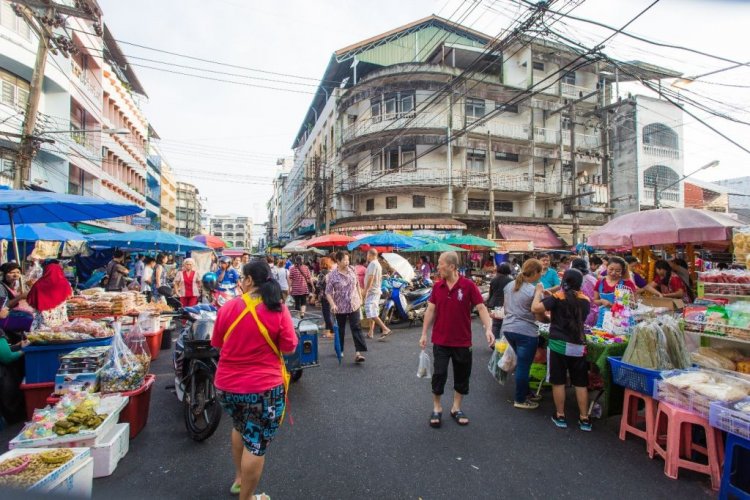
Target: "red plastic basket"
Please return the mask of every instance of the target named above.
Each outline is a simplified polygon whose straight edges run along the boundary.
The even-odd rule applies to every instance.
[[[160,353],[161,347],[162,338],[164,330],[161,329],[155,332],[144,333],[150,352],[152,361],[157,359]]]
[[[48,399],[54,391],[55,385],[55,381],[51,382],[31,383],[30,384],[22,383],[19,388],[24,392],[24,394],[27,418],[30,420],[35,409],[44,408],[48,403]]]
[[[148,419],[151,395],[151,389],[156,379],[156,375],[152,374],[147,374],[144,380],[144,384],[140,388],[133,391],[123,392],[121,394],[129,397],[128,403],[120,413],[119,423],[130,423],[130,439],[135,438],[145,426]]]

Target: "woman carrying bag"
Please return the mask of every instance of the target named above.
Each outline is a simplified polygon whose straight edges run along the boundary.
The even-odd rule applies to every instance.
[[[289,380],[282,355],[294,353],[298,342],[289,311],[282,301],[280,286],[271,276],[271,270],[266,262],[258,260],[245,264],[242,269],[242,288],[245,294],[229,301],[219,310],[210,343],[221,351],[215,381],[219,399],[226,413],[233,419],[233,429],[231,439],[232,454],[235,466],[235,479],[230,489],[231,494],[239,494],[242,499],[252,499],[262,474],[267,447],[274,437],[284,417]],[[264,498],[263,494],[254,497]]]

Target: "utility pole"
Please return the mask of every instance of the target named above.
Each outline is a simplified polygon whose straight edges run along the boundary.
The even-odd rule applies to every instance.
[[[576,138],[575,130],[576,124],[575,105],[576,101],[573,101],[570,105],[570,119],[569,123],[570,143],[571,165],[573,179],[572,192],[571,194],[575,194],[577,183],[577,163],[575,143],[575,136]],[[578,245],[578,238],[580,229],[578,211],[573,210],[573,240],[574,245]]]
[[[97,5],[90,0],[82,0],[76,3],[75,8],[44,0],[15,0],[14,12],[26,21],[39,38],[34,69],[31,80],[29,96],[22,128],[22,133],[17,156],[17,167],[14,171],[14,188],[23,189],[30,176],[31,163],[39,147],[39,143],[33,136],[36,123],[43,86],[47,58],[50,52],[68,57],[72,53],[76,53],[77,49],[70,39],[64,36],[54,34],[53,29],[65,27],[67,16],[87,19],[94,22],[94,30],[100,37],[102,33],[101,22],[101,13]]]
[[[487,136],[487,166],[488,164],[487,173],[489,192],[489,200],[490,222],[490,238],[494,239],[496,234],[495,227],[495,218],[494,195],[494,189],[492,179],[492,159],[493,155],[492,150],[491,133],[488,129]]]
[[[447,151],[448,197],[448,213],[452,215],[454,211],[454,207],[452,179],[452,162],[453,158],[452,141],[452,120],[453,98],[452,90],[448,97],[449,103],[448,107],[447,136]]]

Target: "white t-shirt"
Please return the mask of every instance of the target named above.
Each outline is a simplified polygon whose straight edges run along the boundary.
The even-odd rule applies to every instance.
[[[288,275],[289,273],[288,269],[281,267],[273,267],[272,272],[273,276],[278,282],[282,291],[288,291],[289,289]]]
[[[378,296],[381,293],[382,267],[377,259],[373,259],[368,265],[365,276],[365,286],[367,286],[371,276],[375,276],[374,280],[373,287],[377,292]],[[374,295],[377,293],[371,289],[366,293]]]
[[[145,266],[143,272],[141,283],[141,292],[152,291],[154,268],[150,266]]]

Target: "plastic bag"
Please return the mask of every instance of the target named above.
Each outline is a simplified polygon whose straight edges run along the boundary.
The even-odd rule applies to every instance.
[[[136,390],[142,386],[144,378],[148,368],[144,366],[128,347],[123,339],[121,335],[121,324],[118,322],[114,324],[115,333],[112,342],[112,346],[109,352],[101,374],[101,392],[106,393],[128,391]]]
[[[136,322],[134,326],[130,329],[124,337],[125,343],[133,354],[144,367],[147,374],[150,366],[151,358],[150,349],[146,341],[145,333],[140,322]]]
[[[499,384],[504,385],[509,373],[500,368],[500,364],[503,354],[500,354],[497,349],[494,350],[490,359],[488,363],[488,369],[494,378]]]
[[[418,378],[432,378],[432,365],[431,360],[429,356],[425,350],[422,350],[419,356],[417,375]]]
[[[517,357],[515,352],[512,347],[509,344],[500,360],[499,368],[507,373],[514,371],[517,363]]]

